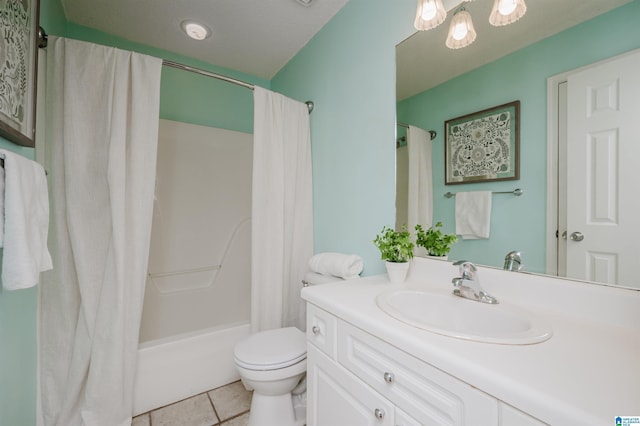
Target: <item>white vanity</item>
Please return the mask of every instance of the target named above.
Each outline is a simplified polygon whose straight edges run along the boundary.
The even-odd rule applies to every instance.
[[[509,344],[470,340],[425,330],[420,324],[392,317],[379,306],[386,293],[413,291],[453,298],[446,303],[481,304],[451,295],[451,279],[457,276],[459,270],[448,262],[418,258],[413,263],[407,283],[394,286],[382,275],[305,288],[301,294],[307,302],[308,372],[308,426],[387,425],[391,426],[450,425],[615,425],[615,416],[640,416],[640,292],[480,267],[478,272],[483,288],[500,301],[496,307],[522,309],[543,323],[535,326],[548,327],[552,334],[532,344]],[[479,329],[483,330],[483,320],[478,318]]]

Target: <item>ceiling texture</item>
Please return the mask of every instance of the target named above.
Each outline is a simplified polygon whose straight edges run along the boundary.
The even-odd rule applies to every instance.
[[[136,42],[162,49],[269,80],[346,4],[347,0],[136,0],[62,0],[67,21],[98,30]],[[185,20],[193,20],[210,28],[213,35],[202,41],[196,41],[187,37],[179,25]]]
[[[62,0],[67,20],[73,23],[95,29],[139,43],[173,52],[218,66],[238,71],[269,80],[292,58],[297,54],[322,27],[338,13],[348,0]],[[493,0],[474,0],[464,4],[472,16],[477,34],[476,42],[465,48],[456,50],[446,48],[444,43],[453,11],[463,0],[442,0],[449,11],[446,22],[435,29],[418,33],[401,43],[397,50],[397,99],[401,100],[435,86],[447,80],[628,2],[633,0],[527,0],[528,12],[517,23],[503,27],[493,27],[487,23]],[[194,20],[210,28],[213,35],[202,41],[191,40],[183,33],[179,24],[185,20]]]
[[[501,27],[494,27],[487,22],[494,0],[475,0],[463,4],[471,15],[478,38],[470,45],[455,51],[444,46],[453,12],[461,0],[443,0],[446,9],[450,11],[445,22],[434,29],[417,33],[398,45],[396,52],[397,70],[397,99],[402,100],[436,86],[448,80],[545,38],[627,3],[632,0],[526,0],[527,12],[522,18],[513,24]]]

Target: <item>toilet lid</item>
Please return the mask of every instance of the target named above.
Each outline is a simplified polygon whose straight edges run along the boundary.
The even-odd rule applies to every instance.
[[[306,337],[304,333],[295,327],[290,327],[263,331],[252,335],[236,344],[234,351],[235,360],[238,365],[244,368],[255,370],[271,370],[288,367],[306,358]]]

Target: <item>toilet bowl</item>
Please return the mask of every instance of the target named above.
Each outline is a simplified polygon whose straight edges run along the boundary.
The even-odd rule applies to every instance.
[[[294,327],[288,327],[259,332],[248,337],[236,344],[234,351],[234,361],[244,386],[253,392],[248,426],[302,426],[307,422],[304,410],[296,409],[292,393],[306,373],[306,338],[305,333]]]

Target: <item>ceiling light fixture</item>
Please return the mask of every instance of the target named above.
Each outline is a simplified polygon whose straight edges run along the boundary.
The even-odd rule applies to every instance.
[[[423,31],[438,27],[446,18],[446,11],[442,3],[442,0],[418,0],[418,4],[414,26],[417,30]]]
[[[453,16],[446,41],[446,46],[452,49],[457,49],[468,46],[476,40],[476,34],[470,14],[463,6],[459,6]],[[441,24],[446,18],[447,12],[443,5],[442,0],[418,0],[417,10],[414,25],[417,30],[423,31],[435,28]],[[495,0],[489,18],[490,24],[494,26],[502,26],[510,24],[520,19],[526,12],[527,8],[524,0]],[[459,0],[458,4],[469,2],[475,0]]]
[[[451,21],[447,38],[445,43],[448,48],[453,49],[457,49],[465,47],[474,42],[476,38],[476,32],[474,28],[470,13],[463,7],[459,7],[456,11]]]
[[[495,0],[489,19],[490,24],[496,26],[502,26],[510,24],[520,19],[526,12],[527,8],[524,0]]]
[[[184,32],[191,38],[195,40],[203,40],[207,38],[211,35],[211,31],[205,26],[194,21],[190,20],[186,20],[181,22],[181,27]]]

